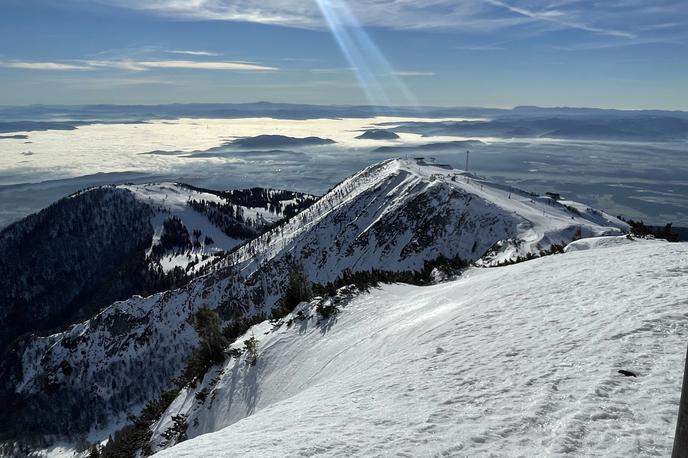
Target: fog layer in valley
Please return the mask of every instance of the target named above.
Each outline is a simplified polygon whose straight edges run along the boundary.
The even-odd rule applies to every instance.
[[[352,172],[388,157],[426,156],[461,168],[465,167],[466,150],[470,150],[469,171],[536,192],[552,191],[626,217],[637,218],[656,224],[688,225],[688,164],[685,159],[688,148],[688,118],[683,114],[653,113],[528,109],[498,111],[466,111],[466,115],[428,118],[413,116],[330,117],[313,119],[188,117],[173,119],[112,119],[71,122],[41,113],[35,116],[43,122],[5,122],[0,147],[0,228],[82,187],[110,183],[174,180],[216,189],[268,186],[321,194]]]

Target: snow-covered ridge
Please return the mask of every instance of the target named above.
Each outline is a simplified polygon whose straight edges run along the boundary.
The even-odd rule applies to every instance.
[[[154,429],[156,446],[164,442],[159,435],[171,425],[172,415],[186,415],[188,441],[158,453],[159,457],[288,456],[478,456],[498,454],[505,456],[668,456],[671,452],[688,328],[688,245],[644,240],[607,245],[580,243],[595,249],[570,252],[497,269],[470,269],[458,281],[427,287],[390,284],[341,306],[338,316],[326,321],[307,303],[276,325],[266,322],[252,328],[244,338],[257,338],[256,366],[247,365],[245,356],[231,359],[208,375],[196,388],[183,391]],[[637,377],[625,377],[617,371],[630,369]]]
[[[490,266],[543,252],[555,245],[563,246],[578,238],[621,234],[628,231],[628,225],[616,218],[582,204],[570,201],[560,201],[491,182],[468,173],[445,166],[429,164],[421,160],[396,159],[373,165],[343,181],[297,218],[240,250],[231,261],[238,264],[252,260],[258,251],[261,260],[277,258],[287,253],[309,251],[321,256],[320,260],[302,260],[306,267],[317,266],[315,281],[328,281],[327,270],[386,268],[393,270],[417,269],[428,256],[459,257]],[[327,257],[340,265],[328,266],[321,260]],[[388,266],[379,265],[383,258]],[[340,264],[346,258],[347,266]]]
[[[580,204],[564,203],[505,187],[457,170],[416,161],[390,160],[369,167],[344,181],[298,215],[239,248],[224,261],[209,267],[209,275],[198,278],[181,289],[116,303],[95,318],[48,338],[31,338],[21,356],[22,377],[17,389],[30,406],[19,414],[32,416],[32,409],[68,419],[60,425],[72,432],[87,430],[105,419],[136,412],[142,404],[156,397],[180,371],[192,347],[197,343],[196,333],[188,324],[190,317],[204,305],[217,310],[226,321],[269,314],[284,292],[289,268],[299,262],[312,282],[325,283],[334,281],[346,271],[417,271],[437,257],[458,258],[487,266],[547,251],[554,245],[565,245],[577,238],[622,233],[626,224]],[[157,188],[129,187],[141,198],[183,215],[188,190],[165,192],[161,202]],[[71,418],[69,412],[81,404],[93,405],[81,418]],[[51,390],[45,391],[44,381],[49,380]],[[149,377],[138,376],[145,367]]]

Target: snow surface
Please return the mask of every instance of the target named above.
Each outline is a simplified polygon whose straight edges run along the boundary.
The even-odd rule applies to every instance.
[[[267,321],[248,332],[259,340],[257,365],[249,368],[244,359],[232,359],[203,382],[211,391],[204,405],[193,398],[201,386],[177,399],[155,431],[158,435],[171,414],[189,413],[189,440],[156,455],[162,457],[293,456],[545,456],[669,456],[674,432],[688,329],[688,244],[639,241],[621,245],[589,244],[592,249],[550,256],[498,269],[471,269],[456,281],[429,287],[390,285],[353,299],[333,321],[318,321],[316,317],[273,328]],[[637,372],[638,378],[621,376],[620,368]]]

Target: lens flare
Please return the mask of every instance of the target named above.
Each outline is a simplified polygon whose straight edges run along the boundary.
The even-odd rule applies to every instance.
[[[393,102],[398,105],[405,105],[417,108],[418,105],[413,95],[403,82],[395,73],[388,61],[364,29],[344,0],[316,0],[322,14],[330,30],[354,72],[359,83],[367,98],[371,104],[380,107],[390,107]]]

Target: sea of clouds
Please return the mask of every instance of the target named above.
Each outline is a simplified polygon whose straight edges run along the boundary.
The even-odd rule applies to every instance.
[[[48,130],[3,132],[0,139],[0,228],[82,187],[110,183],[173,180],[216,189],[241,188],[259,186],[286,188],[320,194],[355,171],[389,157],[423,156],[461,168],[465,168],[466,150],[471,150],[469,168],[473,172],[535,192],[553,191],[614,213],[659,224],[670,222],[688,226],[688,163],[685,159],[688,143],[680,138],[636,138],[627,142],[610,135],[597,139],[564,129],[557,130],[563,138],[550,138],[537,129],[525,129],[522,121],[499,122],[487,130],[479,117],[429,118],[406,116],[333,117],[310,119],[283,119],[259,117],[154,119],[131,122],[96,122],[76,125],[69,130]],[[362,133],[371,129],[385,129],[397,133],[397,139],[358,139]]]

